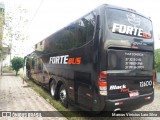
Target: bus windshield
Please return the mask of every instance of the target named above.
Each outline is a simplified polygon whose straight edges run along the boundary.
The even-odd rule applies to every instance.
[[[129,12],[122,10],[109,8],[107,11],[107,21],[109,30],[113,33],[117,35],[121,35],[125,36],[124,35],[146,39],[151,39],[153,35],[152,34],[152,24],[150,20],[140,15],[130,12]],[[121,36],[117,36],[119,37]]]

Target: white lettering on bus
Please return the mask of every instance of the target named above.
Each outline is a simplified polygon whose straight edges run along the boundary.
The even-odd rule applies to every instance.
[[[114,23],[113,25],[112,32],[116,32],[124,34],[127,34],[131,35],[138,36],[142,37],[143,33],[143,29],[135,27],[125,25],[121,24]]]
[[[124,84],[119,86],[115,85],[111,85],[110,88],[110,90],[114,90],[127,88],[126,87],[126,85]]]
[[[133,53],[127,52],[125,52],[125,55],[130,56],[144,56],[143,53],[135,53],[131,52]]]
[[[63,56],[58,56],[50,57],[49,62],[49,64],[81,64],[81,57],[71,57],[70,59],[69,55],[61,55]]]
[[[64,64],[68,64],[68,61],[67,63],[69,55],[65,55],[64,58],[63,64],[64,62]]]
[[[50,57],[49,63],[52,64],[67,64],[68,59],[69,55],[64,55],[62,56]]]

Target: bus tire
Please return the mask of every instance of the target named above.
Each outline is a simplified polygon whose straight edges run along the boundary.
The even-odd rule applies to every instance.
[[[59,95],[59,100],[62,105],[67,108],[68,108],[68,95],[66,87],[63,83],[60,88]]]
[[[52,97],[52,98],[57,99],[56,88],[54,81],[52,80],[50,84],[50,93]]]

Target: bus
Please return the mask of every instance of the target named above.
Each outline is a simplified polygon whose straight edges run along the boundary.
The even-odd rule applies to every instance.
[[[26,56],[26,64],[27,76],[48,89],[53,98],[60,101],[63,106],[68,107],[69,104],[74,105],[86,111],[129,111],[137,109],[152,102],[154,99],[153,74],[154,64],[154,42],[152,24],[150,18],[143,15],[130,8],[123,8],[107,4],[103,4],[82,17],[47,37],[35,45],[35,51],[34,51]]]

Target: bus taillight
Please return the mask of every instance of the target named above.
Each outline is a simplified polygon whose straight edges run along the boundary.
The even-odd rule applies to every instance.
[[[107,72],[105,71],[101,71],[99,75],[98,81],[99,91],[101,95],[107,95],[107,80],[106,82],[107,78]]]

